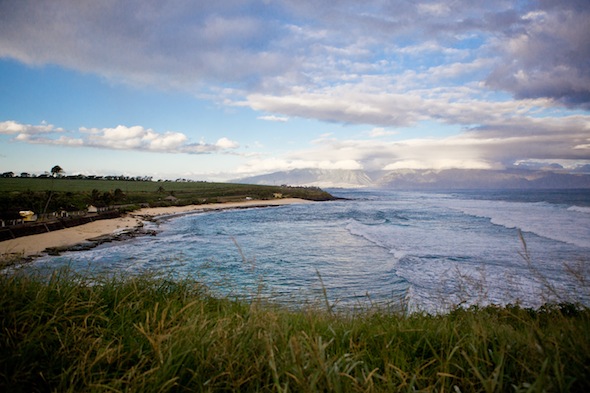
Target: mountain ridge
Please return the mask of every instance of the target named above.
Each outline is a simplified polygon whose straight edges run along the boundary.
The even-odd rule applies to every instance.
[[[512,168],[503,170],[457,169],[403,169],[388,171],[381,171],[313,169],[297,169],[235,179],[229,182],[240,183],[278,185],[307,186],[326,188],[366,188],[423,189],[496,189],[504,188],[513,189],[552,189],[559,188],[563,189],[590,188],[590,174],[582,173],[571,173],[560,171]]]

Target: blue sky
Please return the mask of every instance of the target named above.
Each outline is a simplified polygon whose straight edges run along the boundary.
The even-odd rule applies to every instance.
[[[43,173],[58,164],[68,173],[146,175],[157,178],[219,180],[299,168],[387,170],[413,168],[506,168],[525,164],[535,168],[557,162],[569,170],[590,163],[590,4],[586,1],[423,1],[352,1],[324,2],[280,0],[199,2],[182,0],[160,1],[153,0],[84,2],[64,0],[42,1],[0,2],[0,171]]]

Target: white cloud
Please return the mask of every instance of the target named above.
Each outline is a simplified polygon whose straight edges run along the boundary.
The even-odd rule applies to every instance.
[[[225,137],[223,137],[218,140],[215,145],[216,146],[221,149],[235,149],[239,147],[238,143],[229,139]]]
[[[541,109],[550,107],[551,100],[537,99],[490,101],[481,97],[483,91],[477,86],[444,87],[433,89],[425,89],[419,88],[396,92],[396,83],[390,78],[382,77],[375,80],[368,79],[364,84],[333,86],[317,90],[301,91],[294,91],[282,96],[255,94],[248,96],[246,102],[239,102],[234,105],[251,107],[256,110],[275,112],[297,117],[318,119],[323,121],[356,124],[370,124],[385,127],[406,127],[415,125],[419,122],[428,120],[438,122],[468,126],[492,123],[500,123],[517,117],[535,113]],[[377,86],[389,86],[383,88]]]
[[[257,119],[262,120],[276,122],[286,122],[290,119],[289,118],[284,116],[268,115],[264,115],[266,116],[261,116],[257,117]]]
[[[388,130],[384,128],[380,127],[376,127],[366,133],[370,136],[370,137],[375,138],[386,136],[396,135],[400,132]]]
[[[397,126],[404,126],[412,124],[424,117],[416,110],[423,105],[421,97],[408,94],[383,93],[374,94],[360,90],[354,87],[335,87],[317,91],[296,93],[285,96],[272,96],[256,94],[248,96],[247,105],[257,110],[273,111],[291,116],[307,118],[313,118],[326,121],[362,124],[373,124]]]
[[[103,148],[117,150],[132,150],[171,153],[186,153],[193,154],[220,153],[239,148],[239,143],[224,137],[220,138],[214,145],[203,142],[196,144],[190,144],[187,136],[183,133],[168,131],[164,133],[158,133],[151,129],[147,129],[139,125],[130,127],[122,125],[112,128],[90,128],[82,127],[78,130],[82,137],[78,137],[72,132],[68,132],[50,125],[44,124],[37,126],[25,125],[12,121],[0,123],[0,133],[11,134],[17,134],[14,140],[20,142],[40,144]],[[57,131],[65,134],[57,138],[46,135]]]
[[[560,119],[522,117],[496,124],[491,123],[478,130],[466,130],[457,135],[437,138],[410,138],[394,141],[351,139],[340,140],[334,135],[326,135],[313,141],[313,147],[306,150],[294,151],[279,158],[250,160],[241,170],[250,173],[256,170],[284,170],[298,168],[329,168],[379,170],[388,170],[405,168],[416,169],[433,168],[437,169],[460,168],[483,169],[499,169],[509,167],[524,160],[576,161],[587,160],[590,155],[590,148],[588,142],[588,133],[590,129],[590,116],[578,115]],[[379,134],[384,131],[378,128],[374,133]]]
[[[22,124],[11,120],[9,121],[0,122],[0,134],[4,134],[8,135],[12,134],[33,135],[46,133],[63,132],[65,131],[61,128],[57,128],[52,125],[42,121],[42,124],[38,125]]]
[[[250,160],[246,163],[238,167],[236,172],[242,175],[253,175],[278,171],[287,171],[297,169],[332,169],[355,170],[362,169],[362,165],[358,162],[350,159],[338,160],[314,160],[298,159],[294,160],[286,158],[268,158],[264,159],[258,159]]]
[[[160,135],[152,132],[149,136],[150,140],[150,150],[163,151],[170,151],[176,149],[180,147],[188,140],[187,136],[181,133],[175,132],[167,132],[162,135]]]
[[[418,12],[426,14],[437,15],[445,15],[450,12],[450,8],[448,4],[443,2],[439,3],[419,4],[417,5],[418,9]]]
[[[497,169],[498,166],[495,166],[488,162],[476,160],[464,160],[441,158],[443,159],[434,159],[432,160],[428,159],[416,160],[401,160],[391,164],[387,165],[382,169],[386,170],[409,169],[434,169],[438,170],[447,169]]]
[[[167,132],[163,134],[157,133],[151,129],[146,129],[141,126],[133,126],[129,127],[121,125],[114,128],[94,129],[81,128],[80,131],[87,134],[86,141],[86,145],[96,147],[115,149],[131,149],[151,151],[172,152],[177,151],[188,139],[185,134],[174,132]]]

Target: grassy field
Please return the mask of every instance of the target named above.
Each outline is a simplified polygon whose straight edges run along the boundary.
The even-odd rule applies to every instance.
[[[329,200],[334,198],[328,193],[314,187],[290,187],[224,183],[194,182],[164,182],[117,180],[101,180],[54,178],[0,178],[0,218],[12,219],[17,218],[19,210],[31,210],[35,212],[66,210],[83,210],[90,204],[101,206],[148,203],[153,206],[199,204],[239,200],[248,197],[255,199],[273,199],[277,193],[287,197],[294,197],[313,200]],[[173,202],[165,199],[171,196],[176,198]]]
[[[242,302],[209,296],[207,289],[192,279],[176,282],[149,276],[116,279],[79,277],[66,270],[54,274],[49,280],[25,275],[1,276],[0,284],[0,390],[14,392],[54,391],[59,392],[182,392],[186,391],[283,392],[407,392],[412,391],[467,392],[590,391],[590,311],[570,305],[558,305],[537,310],[514,307],[490,307],[466,310],[458,309],[446,315],[401,314],[386,310],[372,309],[342,314],[310,308],[293,311],[256,301]]]
[[[164,193],[195,194],[206,196],[229,195],[260,194],[272,197],[272,193],[286,191],[291,195],[296,195],[314,197],[324,196],[328,195],[315,188],[303,187],[289,187],[226,183],[201,182],[143,181],[117,180],[102,180],[55,178],[18,178],[0,178],[0,192],[43,192],[49,190],[60,192],[90,192],[95,189],[101,192],[110,192],[119,189],[126,193],[157,193],[161,188]]]

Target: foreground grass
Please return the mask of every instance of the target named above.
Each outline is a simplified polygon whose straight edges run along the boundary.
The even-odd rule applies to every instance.
[[[424,391],[457,392],[554,391],[590,391],[590,311],[570,305],[550,307],[535,311],[516,307],[490,307],[466,310],[458,309],[446,315],[401,315],[379,309],[346,314],[334,314],[314,308],[292,311],[254,301],[249,303],[211,297],[203,286],[193,280],[178,282],[148,276],[124,279],[88,279],[64,270],[54,274],[49,280],[20,275],[0,277],[0,390],[15,392],[52,391],[66,392],[91,391],[161,392],[192,391]]]

